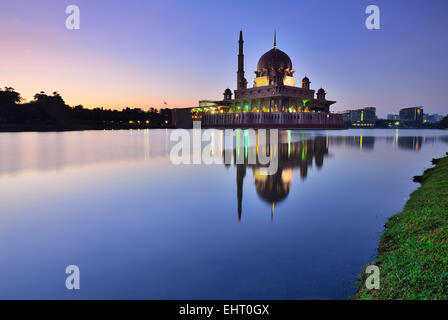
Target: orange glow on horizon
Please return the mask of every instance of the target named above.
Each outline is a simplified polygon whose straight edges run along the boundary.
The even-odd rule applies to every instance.
[[[119,49],[115,52],[104,52],[97,49],[92,49],[91,44],[83,42],[63,28],[55,30],[36,30],[17,21],[0,21],[0,28],[7,30],[14,29],[12,33],[5,32],[0,39],[0,46],[2,50],[2,59],[0,59],[0,87],[12,87],[20,94],[26,103],[32,101],[35,94],[43,91],[48,94],[57,91],[69,106],[82,105],[86,108],[103,108],[120,110],[127,107],[146,110],[150,108],[179,108],[196,106],[202,92],[204,96],[219,97],[218,90],[212,95],[209,88],[203,89],[206,84],[201,77],[194,78],[189,74],[165,65],[147,65],[143,66],[137,61],[121,60]],[[43,33],[52,36],[41,37]],[[171,74],[176,74],[174,80]]]

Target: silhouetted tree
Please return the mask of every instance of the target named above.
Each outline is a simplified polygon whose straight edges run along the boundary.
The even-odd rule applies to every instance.
[[[0,107],[5,106],[10,106],[15,104],[21,101],[21,98],[20,93],[16,92],[14,88],[9,87],[5,87],[5,88],[4,92],[0,87]]]
[[[56,130],[92,128],[95,129],[110,128],[151,127],[169,127],[171,124],[171,109],[164,109],[159,112],[154,108],[150,108],[149,111],[145,111],[140,108],[134,108],[126,107],[122,111],[106,109],[102,107],[98,107],[93,109],[84,108],[82,105],[78,105],[73,108],[67,105],[61,95],[56,91],[49,95],[42,91],[34,95],[34,99],[28,103],[24,103],[20,104],[21,100],[20,94],[16,92],[13,88],[7,87],[3,90],[0,89],[0,125],[8,124],[7,129],[12,128],[18,130],[22,127],[35,130]]]

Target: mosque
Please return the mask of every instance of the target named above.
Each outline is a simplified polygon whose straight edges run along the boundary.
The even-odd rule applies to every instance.
[[[296,78],[291,59],[286,53],[277,48],[276,37],[274,32],[274,39],[273,48],[262,55],[258,62],[252,88],[248,88],[248,82],[245,76],[244,61],[244,47],[243,32],[240,30],[239,39],[238,65],[236,89],[233,93],[229,88],[225,89],[223,100],[219,101],[205,100],[199,101],[199,107],[190,109],[192,120],[201,120],[202,126],[212,128],[268,128],[291,129],[344,129],[342,115],[330,113],[330,107],[336,101],[327,100],[325,91],[322,87],[317,92],[309,87],[311,83],[308,77],[304,77],[298,87],[296,83]]]

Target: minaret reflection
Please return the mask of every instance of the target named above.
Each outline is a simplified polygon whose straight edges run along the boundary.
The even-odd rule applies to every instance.
[[[308,174],[308,169],[314,165],[319,169],[323,167],[324,159],[329,155],[329,148],[348,148],[357,149],[361,152],[373,152],[376,143],[383,140],[390,144],[397,145],[399,149],[405,149],[419,151],[424,144],[433,144],[439,141],[448,143],[447,136],[439,137],[401,136],[397,133],[393,136],[379,137],[373,136],[362,136],[312,135],[301,134],[293,131],[279,131],[279,139],[275,143],[269,140],[269,133],[267,134],[265,143],[260,142],[258,131],[247,132],[251,130],[235,130],[233,144],[226,149],[225,141],[221,142],[219,154],[224,158],[225,153],[229,152],[232,158],[230,162],[224,161],[226,167],[236,166],[237,202],[238,221],[242,220],[244,182],[248,169],[252,169],[255,188],[258,197],[269,206],[272,219],[277,204],[285,200],[289,195],[295,172],[297,172],[301,179],[305,180]],[[276,172],[270,175],[263,175],[261,171],[269,165],[259,163],[259,156],[265,154],[272,159],[278,159],[278,168]]]
[[[402,137],[398,137],[398,147],[404,149],[419,151],[421,148],[423,140],[424,139],[420,136],[412,137],[414,136],[404,136]]]
[[[275,206],[286,199],[289,194],[294,175],[294,170],[298,170],[299,176],[304,180],[307,176],[309,167],[315,164],[318,169],[323,166],[324,159],[328,154],[328,144],[327,137],[321,136],[310,138],[303,136],[297,141],[291,141],[291,131],[281,131],[279,134],[279,142],[274,144],[267,141],[265,145],[258,145],[258,138],[255,146],[248,146],[248,142],[246,138],[242,143],[236,143],[237,147],[233,151],[234,159],[238,159],[238,155],[244,154],[244,163],[236,164],[237,199],[238,221],[241,222],[243,207],[243,186],[246,175],[247,168],[253,169],[252,170],[256,191],[259,198],[269,205],[271,213],[271,219],[273,219]],[[268,166],[259,163],[259,157],[256,157],[256,163],[249,163],[248,156],[252,151],[257,154],[262,150],[277,156],[278,162],[278,170],[273,174],[269,175],[265,175],[260,171],[264,167]]]
[[[244,165],[237,165],[236,172],[237,170],[237,189],[238,209],[238,219],[239,223],[241,221],[242,209],[243,188],[244,179],[246,175],[246,166]]]

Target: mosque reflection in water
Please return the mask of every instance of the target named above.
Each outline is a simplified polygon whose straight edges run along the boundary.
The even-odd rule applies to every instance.
[[[309,168],[314,165],[319,169],[323,166],[324,160],[329,154],[329,146],[342,146],[346,148],[354,148],[364,151],[374,151],[375,141],[385,139],[387,144],[395,145],[400,149],[405,149],[418,152],[424,144],[435,143],[438,139],[437,137],[405,136],[386,137],[364,136],[309,136],[304,134],[291,138],[292,131],[279,131],[279,141],[276,145],[269,141],[263,146],[256,145],[249,148],[247,139],[242,138],[240,146],[236,142],[236,147],[233,151],[234,160],[243,155],[244,159],[240,164],[233,164],[236,168],[237,200],[238,222],[242,217],[243,187],[247,172],[251,168],[253,176],[257,195],[270,206],[272,220],[276,204],[282,202],[288,197],[295,172],[304,180],[307,176]],[[255,164],[248,163],[248,155],[252,152],[257,152],[265,148],[269,156],[275,155],[278,162],[278,170],[272,175],[261,174],[260,170],[266,166],[259,163],[258,158]],[[245,130],[237,130],[237,137],[246,137]]]
[[[249,147],[246,139],[233,150],[235,160],[240,155],[244,155],[244,161],[240,161],[234,165],[236,169],[237,196],[238,206],[238,220],[241,221],[242,212],[243,190],[243,186],[247,171],[251,169],[253,174],[256,191],[259,197],[269,205],[271,209],[271,218],[273,217],[274,209],[276,204],[286,199],[290,191],[291,185],[295,171],[297,171],[301,178],[305,179],[308,173],[308,168],[314,164],[317,168],[321,168],[324,162],[324,158],[328,155],[328,150],[329,136],[319,136],[310,138],[303,135],[296,141],[292,141],[291,135],[291,131],[279,131],[279,142],[275,144],[268,140],[264,146],[257,145]],[[262,171],[267,165],[260,164],[258,156],[255,163],[250,163],[248,155],[254,152],[258,155],[259,150],[266,153],[271,159],[276,159],[279,168],[272,174],[264,174]],[[240,134],[236,133],[237,139]],[[244,131],[241,136],[245,136]]]
[[[25,172],[34,172],[54,170],[62,170],[70,168],[125,161],[149,160],[163,158],[169,158],[172,146],[169,142],[170,131],[162,130],[133,130],[129,131],[113,131],[100,134],[95,131],[76,131],[63,134],[56,132],[42,133],[0,134],[0,176]],[[285,170],[299,167],[301,177],[306,177],[307,170],[311,163],[309,157],[314,158],[317,167],[321,167],[327,150],[332,147],[358,149],[362,151],[373,151],[376,143],[385,143],[395,148],[412,151],[420,151],[427,145],[434,145],[441,142],[448,143],[448,136],[442,135],[400,135],[398,131],[389,130],[386,135],[376,137],[374,129],[371,136],[365,136],[357,134],[344,136],[325,133],[321,135],[308,132],[304,134],[297,131],[279,131],[280,144],[272,146],[272,150],[280,150],[281,157],[280,166],[285,164]],[[245,136],[244,131],[240,131],[241,137]],[[219,147],[215,152],[222,153]]]

